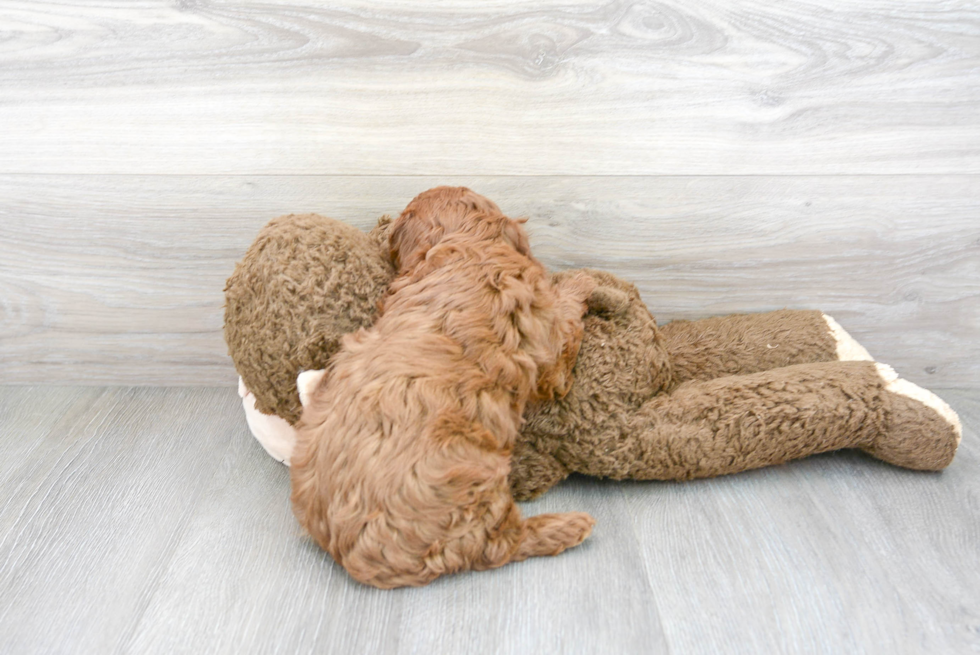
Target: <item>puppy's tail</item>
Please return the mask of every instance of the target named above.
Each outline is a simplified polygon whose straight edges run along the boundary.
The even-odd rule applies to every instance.
[[[555,514],[544,514],[531,517],[523,521],[521,539],[511,561],[518,561],[537,556],[554,556],[571,547],[579,545],[591,534],[595,521],[590,515],[580,512]]]

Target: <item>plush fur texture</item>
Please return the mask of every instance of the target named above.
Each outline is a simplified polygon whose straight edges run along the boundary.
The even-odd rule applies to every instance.
[[[253,395],[256,408],[262,413],[278,415],[292,425],[299,421],[301,407],[296,388],[296,376],[302,370],[323,368],[337,350],[342,336],[373,324],[377,316],[378,306],[395,274],[387,250],[389,220],[384,217],[370,234],[313,213],[278,217],[266,225],[226,283],[224,335],[230,353],[236,362],[245,387]]]
[[[959,440],[955,413],[932,394],[913,392],[905,381],[886,380],[871,366],[840,362],[844,359],[868,360],[863,348],[839,344],[853,341],[840,326],[817,311],[784,311],[675,322],[658,327],[633,285],[601,271],[583,271],[598,285],[590,297],[571,390],[564,398],[530,404],[525,411],[526,422],[515,440],[510,473],[511,491],[518,500],[537,496],[573,472],[616,478],[679,480],[732,473],[838,448],[858,448],[893,464],[915,469],[940,470],[952,462]],[[229,340],[229,351],[242,378],[262,381],[268,370],[286,382],[253,390],[262,407],[284,417],[298,417],[295,376],[301,369],[327,367],[329,347],[299,363],[313,324],[333,343],[345,331],[372,324],[377,304],[395,273],[386,249],[362,245],[387,242],[389,224],[383,220],[370,237],[339,222],[317,216],[318,238],[305,235],[306,223],[287,216],[267,226],[229,282],[238,306],[226,313],[226,334],[248,334],[252,341]],[[311,291],[316,301],[304,302],[283,294],[284,278]],[[383,273],[369,280],[353,280],[362,269]],[[563,272],[552,277],[556,283],[578,272]],[[285,245],[260,248],[269,241]]]
[[[888,462],[908,468],[939,471],[951,462],[958,443],[957,425],[924,403],[908,402],[885,390],[886,381],[872,362],[846,362],[838,360],[837,341],[822,312],[796,310],[673,322],[658,328],[633,285],[598,271],[587,271],[599,283],[585,318],[583,343],[574,373],[575,383],[565,398],[529,407],[524,428],[514,453],[511,480],[514,495],[521,500],[536,497],[573,472],[616,479],[681,480],[716,476],[775,464],[841,448],[858,448]],[[599,292],[609,299],[596,303]]]
[[[390,237],[392,258],[398,271],[375,324],[343,339],[325,374],[304,374],[300,382],[304,404],[291,471],[293,509],[299,521],[309,534],[359,581],[383,588],[426,584],[439,575],[467,569],[487,569],[532,556],[555,555],[587,538],[594,520],[583,513],[541,515],[523,521],[507,484],[511,455],[527,401],[557,398],[567,393],[582,337],[582,316],[594,284],[588,276],[566,276],[555,286],[532,255],[521,223],[508,218],[490,201],[464,188],[437,188],[417,196],[394,223]]]

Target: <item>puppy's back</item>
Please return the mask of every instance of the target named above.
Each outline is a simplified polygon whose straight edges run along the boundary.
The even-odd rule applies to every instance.
[[[294,512],[315,540],[360,581],[380,587],[424,584],[441,574],[466,569],[486,569],[535,555],[555,554],[582,541],[591,531],[592,519],[584,514],[546,515],[522,521],[507,484],[510,452],[524,406],[534,390],[542,367],[553,367],[568,345],[561,343],[561,327],[581,320],[584,297],[560,303],[540,265],[505,239],[474,241],[461,232],[436,242],[414,268],[396,281],[375,327],[347,337],[325,381],[304,410],[291,470]],[[527,241],[516,222],[517,241]]]

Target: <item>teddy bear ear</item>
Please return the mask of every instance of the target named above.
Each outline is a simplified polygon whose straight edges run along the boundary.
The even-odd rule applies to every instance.
[[[389,249],[389,236],[393,221],[392,217],[388,215],[383,215],[378,220],[377,224],[367,235],[370,241],[376,244],[387,261],[390,256]]]
[[[301,403],[304,408],[308,406],[313,394],[315,393],[326,372],[324,368],[320,370],[309,370],[301,372],[297,378],[297,387],[299,394]]]

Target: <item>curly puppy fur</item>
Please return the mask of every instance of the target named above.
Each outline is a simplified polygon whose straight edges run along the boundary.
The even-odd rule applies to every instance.
[[[511,452],[528,402],[567,394],[582,335],[582,317],[594,283],[586,276],[571,277],[556,286],[532,255],[521,223],[504,216],[494,203],[465,188],[439,187],[416,197],[391,227],[391,253],[398,272],[375,325],[344,338],[338,352],[304,404],[291,471],[293,510],[308,533],[358,581],[383,588],[425,584],[443,574],[469,569],[489,569],[533,556],[555,555],[584,541],[595,521],[585,513],[545,514],[523,520],[507,486]]]

